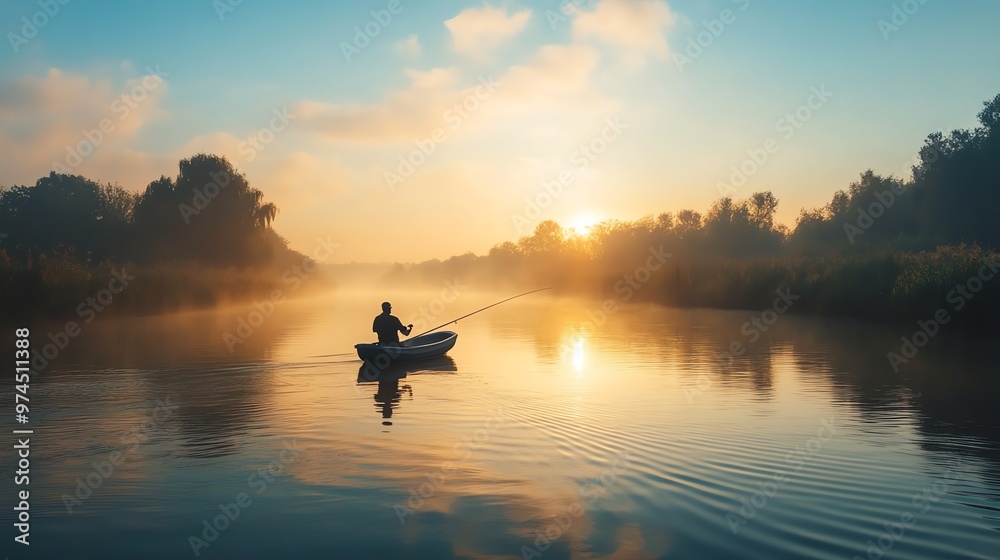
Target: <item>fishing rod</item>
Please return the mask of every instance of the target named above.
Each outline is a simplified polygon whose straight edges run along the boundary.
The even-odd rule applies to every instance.
[[[485,307],[473,312],[433,328],[417,336],[421,336],[428,334],[448,325],[455,323],[463,319],[479,313],[488,309],[509,301],[525,296],[539,292],[554,289],[551,287],[546,287],[548,288],[537,289],[505,299],[501,301]]]

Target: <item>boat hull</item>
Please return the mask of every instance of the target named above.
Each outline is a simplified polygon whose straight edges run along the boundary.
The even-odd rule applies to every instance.
[[[365,361],[374,362],[402,362],[428,359],[442,356],[452,349],[457,341],[457,334],[448,330],[416,337],[402,342],[400,346],[387,346],[371,343],[364,343],[355,345],[359,358]]]

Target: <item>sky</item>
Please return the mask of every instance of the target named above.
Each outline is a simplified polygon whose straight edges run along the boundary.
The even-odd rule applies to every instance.
[[[140,192],[161,175],[176,176],[180,160],[202,152],[226,156],[280,210],[273,227],[296,249],[310,255],[323,238],[340,244],[328,263],[414,261],[474,252],[529,234],[540,220],[552,219],[581,231],[598,220],[629,219],[687,208],[704,211],[723,194],[739,198],[771,189],[780,201],[778,220],[792,227],[801,209],[821,206],[867,169],[904,177],[925,137],[931,132],[973,127],[983,102],[1000,93],[1000,37],[995,32],[1000,6],[995,0],[842,0],[830,3],[763,0],[561,0],[484,2],[387,0],[349,2],[232,0],[177,2],[9,0],[0,5],[0,28],[7,38],[0,51],[0,187],[32,183],[56,169]]]

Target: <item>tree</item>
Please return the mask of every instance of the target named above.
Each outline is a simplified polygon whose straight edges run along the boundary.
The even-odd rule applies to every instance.
[[[702,218],[701,214],[692,210],[681,210],[677,215],[677,222],[675,227],[675,231],[679,237],[684,238],[690,237],[699,232],[702,226]]]
[[[750,223],[755,227],[766,232],[772,230],[774,226],[774,218],[779,202],[777,198],[769,191],[755,193],[748,199],[749,219]]]
[[[554,254],[560,252],[565,235],[562,227],[556,222],[552,220],[545,220],[538,224],[535,229],[533,235],[522,238],[519,242],[520,247],[525,254]]]
[[[24,255],[28,252],[75,252],[98,259],[123,259],[143,261],[186,260],[215,265],[247,265],[261,263],[280,252],[289,252],[279,235],[267,235],[279,209],[272,203],[264,202],[262,192],[249,186],[247,179],[223,157],[201,154],[180,161],[177,181],[163,176],[150,183],[140,195],[115,184],[102,185],[80,176],[51,173],[31,187],[19,186],[0,191],[0,219],[11,239],[7,248],[12,256]]]
[[[984,102],[985,108],[978,114],[978,119],[981,124],[985,134],[994,135],[1000,133],[1000,93],[993,100]]]

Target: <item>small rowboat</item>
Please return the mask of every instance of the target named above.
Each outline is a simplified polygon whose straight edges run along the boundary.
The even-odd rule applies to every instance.
[[[454,347],[457,340],[457,333],[449,331],[440,331],[419,336],[403,341],[400,346],[389,346],[372,343],[355,344],[358,355],[362,360],[375,363],[384,362],[384,363],[428,359],[442,356]]]

